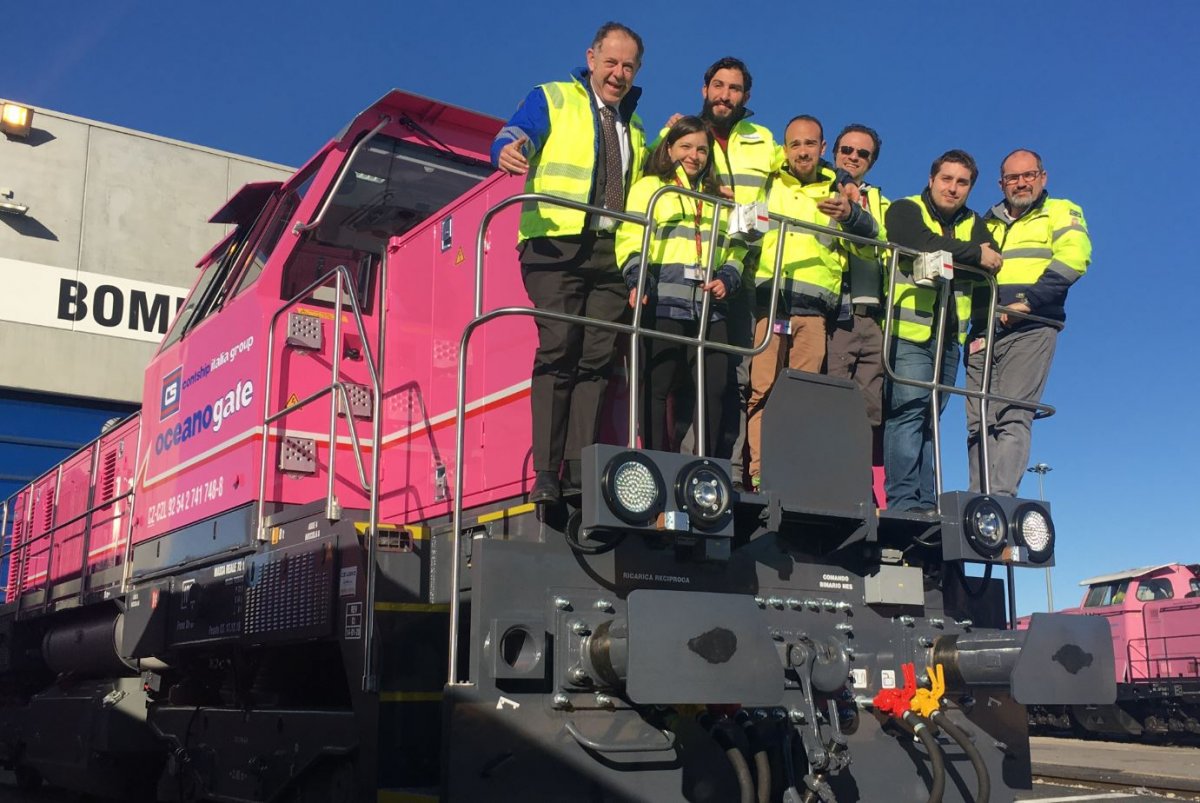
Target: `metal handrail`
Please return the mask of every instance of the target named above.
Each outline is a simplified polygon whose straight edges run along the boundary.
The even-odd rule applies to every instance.
[[[18,551],[24,546],[33,544],[43,539],[52,537],[55,533],[89,516],[132,496],[135,491],[131,489],[105,502],[92,506],[63,523],[57,523],[50,529],[24,541],[19,547],[10,545],[0,553],[0,561],[10,558],[12,554]],[[5,510],[5,516],[7,516],[8,502],[4,502]]]
[[[309,224],[302,224],[297,220],[293,227],[292,233],[297,236],[317,228],[323,220],[334,199],[341,184],[348,172],[352,167],[359,152],[370,141],[393,119],[388,114],[381,114],[381,121],[373,128],[354,146],[335,179],[329,186],[328,192],[317,214]]]
[[[1152,666],[1157,670],[1165,662],[1168,669],[1171,663],[1191,661],[1197,667],[1197,674],[1183,677],[1200,677],[1200,652],[1194,650],[1190,652],[1174,655],[1170,655],[1168,642],[1173,640],[1192,639],[1200,642],[1200,634],[1191,633],[1166,636],[1150,636],[1129,639],[1126,646],[1127,660],[1132,678],[1134,666],[1139,666],[1146,675],[1140,679],[1152,680],[1159,679],[1149,674]],[[1162,655],[1152,655],[1151,641],[1161,642]],[[1142,649],[1140,655],[1135,657],[1135,645],[1140,645]]]
[[[272,414],[270,410],[276,324],[283,313],[335,278],[334,332],[330,384],[306,398],[305,403],[310,403],[339,387],[346,398],[346,392],[339,378],[341,349],[341,323],[343,307],[343,293],[348,294],[349,307],[354,316],[362,344],[372,391],[372,477],[378,467],[380,403],[382,394],[378,373],[352,280],[345,265],[337,265],[294,295],[276,310],[269,321],[264,403],[258,496],[259,503],[257,537],[259,541],[266,541],[265,509],[266,483],[270,423],[299,405]],[[341,516],[335,497],[336,437],[339,398],[335,395],[331,400],[329,457],[327,469],[326,515],[332,522]],[[369,490],[370,508],[369,525],[373,533],[377,514],[378,482],[372,482]],[[357,460],[361,464],[360,448],[347,397],[345,406]]]
[[[282,314],[319,287],[327,285],[331,277],[336,277],[335,290],[333,350],[330,385],[311,394],[303,402],[308,404],[330,392],[331,398],[326,516],[331,521],[341,517],[335,496],[336,436],[339,398],[343,403],[360,480],[368,494],[366,597],[367,613],[364,618],[362,690],[368,692],[376,691],[376,677],[373,671],[373,610],[375,597],[377,545],[376,532],[378,520],[382,405],[382,390],[378,366],[373,354],[352,279],[346,265],[337,265],[284,303],[273,315],[269,324],[259,485],[257,539],[266,541],[265,515],[266,477],[270,424],[303,405],[287,407],[275,414],[270,413],[272,374],[276,325]],[[369,481],[365,478],[357,429],[345,385],[339,379],[342,350],[341,330],[344,292],[348,297],[348,305],[353,315],[360,338],[372,393],[371,437],[372,441],[371,477]],[[386,259],[380,262],[380,281],[385,283]]]
[[[461,573],[460,542],[463,509],[462,505],[467,351],[472,333],[480,326],[496,318],[518,315],[595,327],[631,334],[630,448],[636,445],[637,419],[637,337],[642,336],[693,346],[698,349],[698,376],[702,377],[703,347],[731,354],[752,357],[766,350],[772,333],[765,330],[762,342],[749,347],[707,342],[705,325],[692,337],[640,328],[641,297],[645,294],[646,260],[653,231],[653,205],[665,194],[672,192],[707,201],[716,205],[731,205],[730,201],[668,184],[654,193],[645,215],[640,216],[539,193],[523,193],[509,197],[487,210],[480,221],[476,245],[474,318],[465,328],[459,344],[455,424],[455,473],[451,541],[452,560],[451,567],[450,629],[448,685],[458,685],[458,638],[461,604],[459,598]],[[529,201],[552,204],[643,226],[642,258],[636,287],[633,323],[626,324],[525,307],[507,307],[483,313],[483,267],[487,229],[495,215],[509,206]],[[782,278],[783,246],[790,227],[827,234],[845,241],[877,247],[890,245],[878,240],[845,233],[840,230],[773,213],[768,216],[779,224],[778,235],[780,246],[776,249],[767,319],[773,320],[776,315]],[[716,253],[715,216],[706,276],[710,276]],[[701,412],[697,416],[698,447],[702,442],[703,418]]]

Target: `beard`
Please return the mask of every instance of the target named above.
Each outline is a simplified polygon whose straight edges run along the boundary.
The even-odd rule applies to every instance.
[[[1038,197],[1036,194],[1030,193],[1029,195],[1020,197],[1006,195],[1006,201],[1008,206],[1013,210],[1019,212],[1024,212],[1034,204]]]
[[[745,107],[740,105],[732,107],[727,115],[723,117],[718,117],[713,114],[714,108],[712,103],[706,100],[703,105],[700,115],[700,117],[708,122],[720,130],[728,130],[744,115]],[[723,109],[729,109],[729,107],[723,107]]]

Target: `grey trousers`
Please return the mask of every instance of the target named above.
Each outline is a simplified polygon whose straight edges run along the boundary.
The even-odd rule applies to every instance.
[[[1057,330],[1045,326],[1001,336],[995,341],[990,378],[990,393],[1033,402],[1041,401],[1056,346]],[[1034,410],[992,401],[988,406],[987,436],[989,491],[994,494],[1016,496],[1029,461],[1031,434]],[[980,401],[968,397],[966,404],[968,435],[968,457],[971,491],[980,491],[982,466]],[[966,383],[968,388],[976,390],[981,388],[984,365],[984,350],[980,349],[966,359]]]

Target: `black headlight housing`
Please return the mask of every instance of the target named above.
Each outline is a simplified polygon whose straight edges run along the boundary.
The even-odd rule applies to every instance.
[[[728,473],[717,463],[708,459],[699,459],[687,465],[677,474],[675,486],[676,501],[680,509],[687,513],[693,527],[703,531],[718,529],[727,524],[731,517],[734,492]]]
[[[942,559],[1029,566],[1052,566],[1055,545],[1054,527],[1048,502],[959,491],[942,494],[940,498]]]

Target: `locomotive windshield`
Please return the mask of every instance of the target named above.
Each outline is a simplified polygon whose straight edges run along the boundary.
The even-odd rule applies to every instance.
[[[316,241],[322,244],[363,251],[379,251],[390,237],[403,234],[479,183],[493,172],[491,165],[475,161],[450,152],[385,136],[376,136],[360,152],[335,191],[331,206],[316,233]]]

